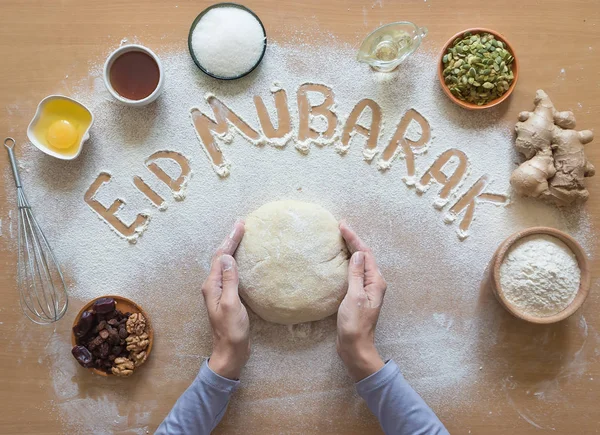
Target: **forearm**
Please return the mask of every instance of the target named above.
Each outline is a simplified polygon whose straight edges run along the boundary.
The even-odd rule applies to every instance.
[[[434,413],[423,400],[410,386],[404,378],[395,362],[389,360],[382,369],[357,383],[356,387],[359,394],[366,401],[369,408],[378,419],[385,433],[397,435],[443,435],[449,433]]]
[[[189,434],[208,435],[221,420],[226,410],[231,395],[237,388],[240,382],[221,377],[214,373],[204,361],[197,377],[190,386],[177,401],[173,408],[157,430],[156,434]]]

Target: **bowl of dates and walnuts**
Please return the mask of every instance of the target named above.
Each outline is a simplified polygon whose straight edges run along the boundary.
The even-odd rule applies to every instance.
[[[152,348],[153,338],[153,331],[148,316],[139,306],[129,299],[119,296],[104,296],[93,300],[86,304],[76,316],[72,331],[72,354],[79,364],[97,374],[105,376],[112,375],[123,377],[132,375],[147,359]]]

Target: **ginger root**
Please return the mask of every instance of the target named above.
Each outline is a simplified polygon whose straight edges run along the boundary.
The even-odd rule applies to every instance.
[[[539,198],[551,202],[558,206],[566,206],[587,201],[589,195],[583,183],[583,178],[595,175],[595,168],[586,158],[583,145],[593,141],[593,134],[590,130],[576,131],[574,114],[569,111],[560,112],[556,110],[548,96],[543,90],[538,90],[534,101],[535,107],[533,112],[521,112],[515,128],[517,137],[515,147],[527,160],[514,170],[510,179],[511,184],[516,192],[524,196]]]

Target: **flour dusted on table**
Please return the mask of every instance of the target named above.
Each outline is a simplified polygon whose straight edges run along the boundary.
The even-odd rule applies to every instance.
[[[365,137],[354,135],[345,153],[336,152],[337,143],[312,143],[306,153],[298,152],[292,143],[255,145],[234,132],[220,145],[231,164],[230,176],[224,179],[214,172],[189,119],[192,106],[213,115],[204,95],[215,95],[251,126],[259,126],[253,96],[261,96],[273,121],[277,119],[271,88],[287,90],[293,130],[298,129],[296,90],[304,83],[324,83],[333,90],[339,119],[346,119],[359,100],[370,97],[382,107],[383,120],[376,154],[388,144],[403,114],[413,107],[429,121],[432,140],[415,155],[415,184],[443,151],[453,147],[467,154],[470,168],[461,192],[488,173],[493,191],[509,196],[508,180],[517,160],[511,134],[514,122],[501,123],[496,108],[473,114],[452,104],[440,90],[435,71],[436,53],[416,52],[398,71],[384,76],[355,61],[355,49],[332,41],[321,46],[269,44],[266,60],[252,75],[226,84],[207,77],[191,62],[188,51],[159,51],[167,79],[161,99],[141,110],[115,105],[102,83],[102,61],[90,72],[99,85],[91,90],[82,87],[74,96],[94,112],[95,120],[91,138],[76,161],[64,162],[51,159],[31,147],[19,159],[28,169],[21,172],[27,195],[70,283],[71,308],[53,336],[45,361],[54,380],[54,406],[68,433],[99,433],[153,429],[196,375],[202,360],[211,353],[211,333],[200,290],[213,254],[236,220],[271,201],[288,199],[317,203],[348,223],[373,250],[388,286],[375,338],[382,357],[396,360],[408,381],[442,417],[493,401],[497,386],[486,373],[495,362],[486,359],[498,341],[497,302],[480,305],[480,285],[489,261],[499,243],[512,233],[533,225],[552,226],[571,233],[592,254],[594,239],[586,212],[569,214],[535,201],[512,198],[508,207],[478,201],[467,239],[460,241],[455,230],[462,216],[447,224],[442,218],[456,199],[452,191],[445,206],[435,207],[442,186],[433,181],[422,193],[403,180],[407,173],[406,156],[399,155],[385,172],[377,170],[377,157],[365,162]],[[371,432],[380,428],[354,389],[335,351],[335,317],[295,326],[269,324],[251,312],[252,353],[221,429],[227,432],[273,433],[281,430],[265,426],[266,416],[304,433]],[[70,323],[82,303],[104,294],[119,294],[138,302],[150,315],[157,342],[149,360],[120,394],[112,380],[95,380],[70,356]],[[82,198],[101,171],[112,175],[96,197],[106,208],[118,197],[126,203],[118,214],[128,224],[142,211],[153,215],[143,236],[133,245],[115,235]],[[185,199],[176,202],[169,187],[146,169],[146,158],[161,150],[173,150],[188,158],[193,175],[187,184]],[[131,183],[137,175],[165,200],[162,209],[154,205]],[[10,169],[6,168],[6,187],[13,191]],[[407,133],[415,141],[421,132],[412,126]],[[163,163],[165,173],[178,175]]]
[[[581,274],[575,254],[565,243],[555,237],[547,235],[530,235],[515,243],[508,252],[500,268],[500,283],[508,301],[519,309],[530,315],[541,317],[545,317],[559,313],[567,307],[573,300],[578,292]]]

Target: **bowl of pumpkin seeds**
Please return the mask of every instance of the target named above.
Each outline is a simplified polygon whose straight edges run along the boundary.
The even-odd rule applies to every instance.
[[[518,76],[518,65],[514,50],[508,41],[500,34],[490,29],[474,28],[457,33],[446,43],[441,53],[438,72],[439,79],[443,90],[452,101],[465,108],[473,110],[489,108],[497,105],[507,99],[514,89]]]

